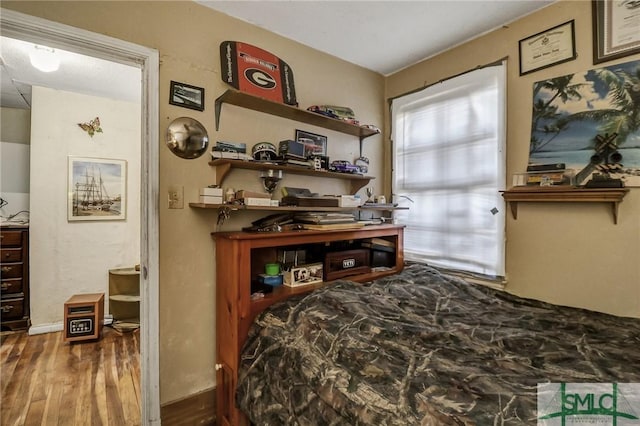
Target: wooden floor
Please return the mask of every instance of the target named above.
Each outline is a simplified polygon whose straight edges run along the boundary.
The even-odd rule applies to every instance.
[[[62,332],[28,336],[26,332],[3,333],[0,337],[1,402],[0,421],[1,426],[26,425],[80,425],[84,426],[109,425],[140,425],[140,388],[139,331],[122,334],[105,326],[102,339],[96,342],[64,343]]]

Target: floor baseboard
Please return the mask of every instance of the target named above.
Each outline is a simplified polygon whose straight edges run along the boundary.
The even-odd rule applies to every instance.
[[[216,400],[215,387],[173,402],[166,403],[161,406],[161,422],[163,426],[210,426],[215,425],[215,402]]]
[[[62,331],[64,327],[63,326],[63,321],[58,323],[46,324],[35,326],[31,326],[28,331],[28,335],[35,335],[55,332]]]
[[[28,335],[35,335],[63,331],[64,327],[64,322],[56,322],[58,323],[43,324],[35,326],[31,326],[28,330]],[[113,323],[113,319],[110,314],[105,316],[104,320],[103,325],[109,325]]]

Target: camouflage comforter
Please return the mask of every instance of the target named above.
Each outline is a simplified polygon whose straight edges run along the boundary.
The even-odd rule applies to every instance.
[[[467,283],[426,266],[409,265],[403,272],[365,286],[344,281],[301,298],[292,299],[272,307],[256,320],[244,348],[236,398],[239,406],[256,425],[356,425],[511,425],[536,424],[536,384],[542,382],[640,382],[640,320],[617,317],[518,298],[506,293]]]

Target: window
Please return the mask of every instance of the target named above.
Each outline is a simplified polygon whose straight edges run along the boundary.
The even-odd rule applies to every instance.
[[[504,189],[505,175],[505,65],[501,64],[469,72],[408,95],[394,99],[392,104],[393,174],[393,189],[394,201],[410,209],[396,211],[397,222],[406,225],[404,242],[405,258],[426,262],[439,267],[470,272],[492,277],[504,276],[504,202],[498,190]]]

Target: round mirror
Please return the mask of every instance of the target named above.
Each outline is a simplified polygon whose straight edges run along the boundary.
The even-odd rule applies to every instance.
[[[208,146],[209,141],[207,131],[201,123],[194,119],[187,117],[181,117],[172,121],[169,126],[167,132],[167,146],[174,154],[182,158],[189,159],[194,159],[199,157],[204,154]]]

